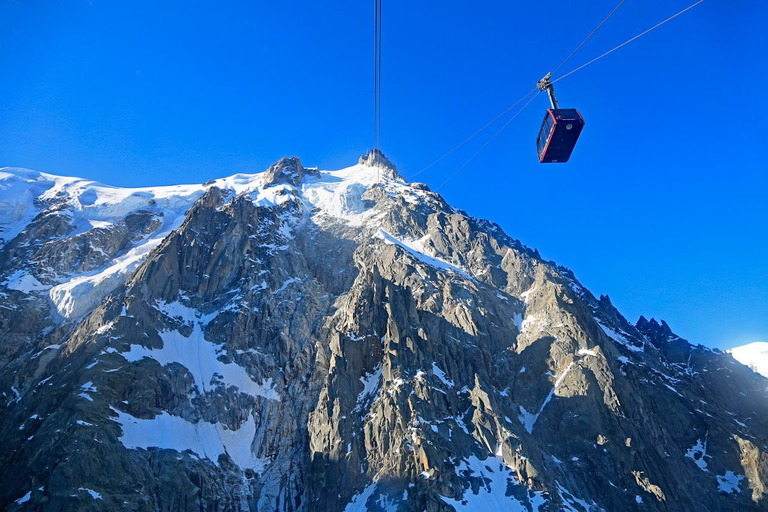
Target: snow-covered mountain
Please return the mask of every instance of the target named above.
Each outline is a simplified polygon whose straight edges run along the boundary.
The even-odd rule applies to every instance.
[[[686,342],[661,320],[627,321],[606,297],[595,298],[570,272],[509,237],[496,225],[453,208],[425,185],[405,182],[382,153],[373,152],[348,169],[329,171],[305,168],[297,158],[282,159],[261,174],[232,176],[198,185],[127,189],[18,169],[0,169],[0,437],[0,510],[278,510],[282,511],[615,510],[759,510],[768,508],[768,381],[721,352]]]
[[[96,254],[87,255],[94,263],[63,269],[56,262],[49,266],[38,266],[37,271],[45,277],[43,284],[27,272],[20,271],[8,277],[4,284],[11,289],[21,291],[46,291],[58,313],[67,318],[77,318],[88,312],[118,285],[124,283],[128,276],[166,236],[180,225],[190,207],[214,186],[233,194],[249,194],[257,206],[274,206],[280,204],[281,187],[273,187],[263,194],[260,185],[263,175],[236,175],[202,184],[147,188],[118,188],[83,179],[63,177],[17,168],[0,168],[0,248],[18,236],[39,214],[63,217],[60,236],[88,243]],[[147,232],[135,232],[137,217],[151,218]],[[117,232],[119,231],[118,247],[100,247]],[[125,241],[126,227],[132,239]]]
[[[756,342],[726,350],[738,361],[764,376],[768,378],[768,342]]]

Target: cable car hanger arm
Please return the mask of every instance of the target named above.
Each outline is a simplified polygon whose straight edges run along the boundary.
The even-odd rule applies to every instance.
[[[555,94],[553,84],[550,80],[552,73],[550,72],[537,82],[537,87],[539,91],[546,91],[553,109],[560,109],[559,104]]]

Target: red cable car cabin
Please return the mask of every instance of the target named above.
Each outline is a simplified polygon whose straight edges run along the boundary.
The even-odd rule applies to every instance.
[[[584,125],[584,121],[577,109],[548,109],[546,113],[537,138],[537,147],[540,163],[566,163],[570,157]]]

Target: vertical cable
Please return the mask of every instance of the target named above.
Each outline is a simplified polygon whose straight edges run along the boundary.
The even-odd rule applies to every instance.
[[[378,75],[378,84],[377,91],[378,95],[377,104],[378,115],[377,126],[377,150],[381,148],[380,138],[381,130],[381,79],[382,75],[381,71],[382,55],[382,0],[378,0]]]
[[[378,115],[378,47],[379,13],[379,0],[374,0],[374,100],[373,104],[374,108],[373,127],[373,149],[377,147]]]

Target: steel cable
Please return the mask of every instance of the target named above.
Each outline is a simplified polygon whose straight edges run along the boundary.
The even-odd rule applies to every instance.
[[[443,155],[422,169],[410,176],[410,180],[421,174],[447,157],[485,130],[501,118],[531,94],[538,90],[534,88],[504,110],[494,118],[463,141]]]
[[[534,88],[474,133],[440,157],[409,177],[413,179],[449,156],[489,127],[501,118],[532,93],[536,92],[537,88]],[[551,81],[553,84],[601,59],[642,36],[675,18],[703,2],[703,0],[698,1],[659,23],[610,50],[582,65]],[[500,134],[533,100],[539,94],[537,93],[481,147],[476,153],[445,180],[435,190],[442,187],[462,170]],[[562,68],[581,48],[618,10],[627,0],[622,0],[594,30],[556,67],[553,74]]]
[[[705,1],[703,0],[698,0],[698,1],[675,14],[637,35],[595,58],[552,81],[553,84],[584,68],[610,54],[633,41],[677,17]]]
[[[554,75],[569,59],[575,55],[582,46],[604,25],[613,15],[627,0],[622,0],[596,28],[572,51],[570,55],[559,64],[552,73]]]
[[[470,163],[512,122],[522,113],[525,109],[538,95],[540,91],[539,91],[519,110],[488,140],[462,165],[435,189],[435,192],[441,188],[453,178],[457,175]]]

